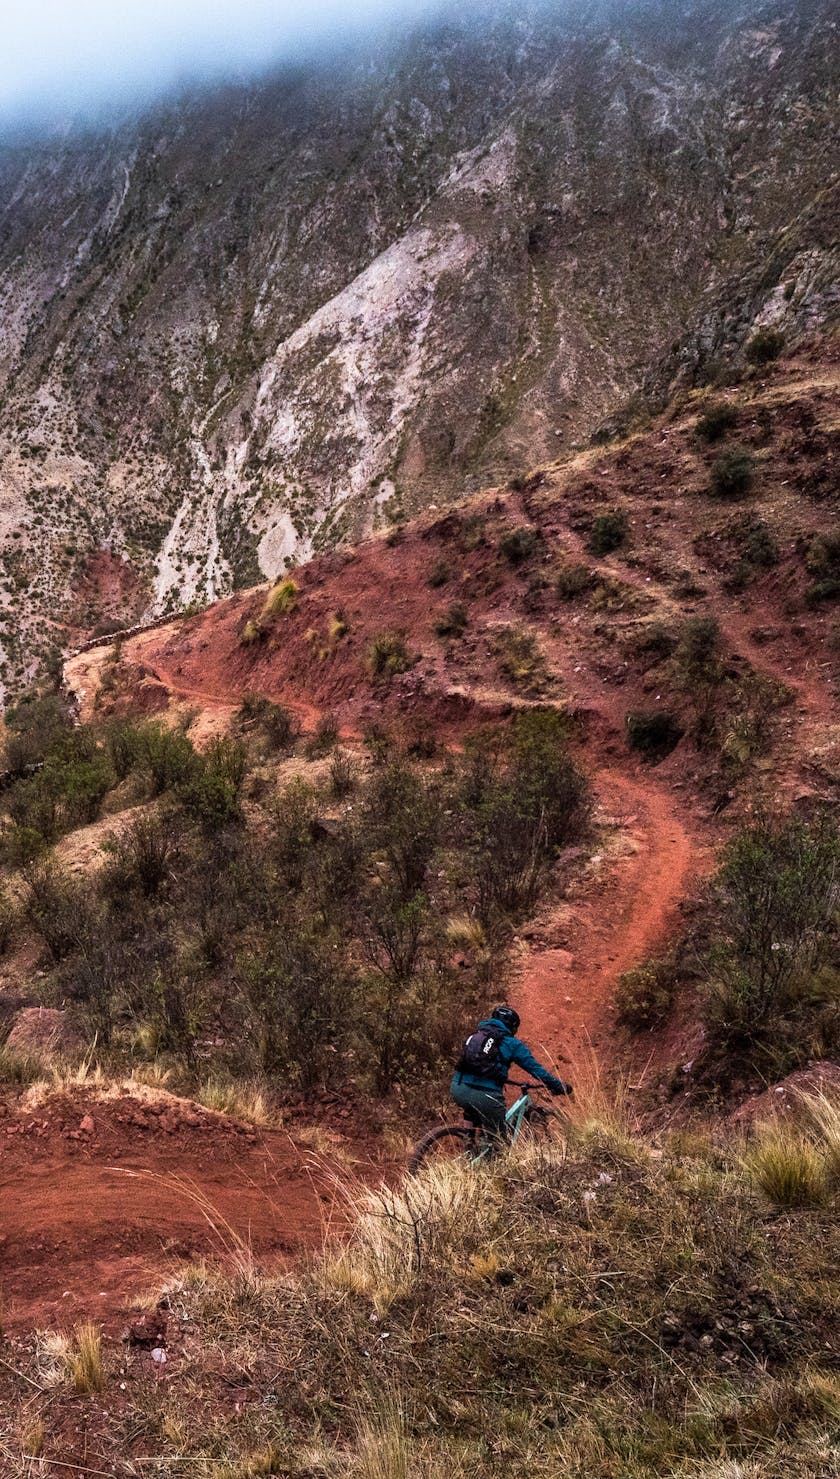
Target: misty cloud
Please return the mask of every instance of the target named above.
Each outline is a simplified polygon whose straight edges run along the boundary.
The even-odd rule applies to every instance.
[[[354,0],[351,6],[341,0],[186,0],[6,0],[2,8],[2,51],[0,55],[0,119],[35,117],[76,110],[88,112],[149,97],[177,83],[246,72],[329,41],[349,39],[366,27],[437,10],[436,0]]]

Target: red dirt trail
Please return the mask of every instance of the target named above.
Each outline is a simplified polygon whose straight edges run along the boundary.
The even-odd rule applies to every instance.
[[[565,1056],[571,1064],[569,1075],[580,1087],[596,1069],[611,1028],[610,1004],[618,976],[659,947],[675,921],[677,906],[687,893],[689,877],[703,868],[704,849],[690,836],[678,814],[673,798],[645,777],[636,778],[615,769],[601,769],[595,784],[601,810],[621,824],[624,849],[616,858],[605,857],[591,877],[584,882],[578,898],[564,901],[537,920],[535,944],[520,964],[512,994],[533,1042],[554,1062]]]

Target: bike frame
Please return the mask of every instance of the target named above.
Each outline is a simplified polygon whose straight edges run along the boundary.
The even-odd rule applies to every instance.
[[[506,1112],[505,1122],[508,1129],[507,1140],[508,1145],[514,1144],[518,1138],[524,1121],[527,1109],[534,1102],[524,1086],[518,1086],[520,1090],[520,1095]],[[476,1165],[489,1156],[491,1147],[485,1140],[476,1154],[470,1157],[469,1161],[470,1165]],[[476,1130],[477,1137],[482,1137],[482,1131]]]

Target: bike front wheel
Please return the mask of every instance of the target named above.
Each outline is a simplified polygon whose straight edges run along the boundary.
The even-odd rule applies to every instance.
[[[522,1126],[521,1135],[528,1140],[542,1144],[550,1143],[558,1146],[565,1141],[565,1116],[556,1110],[531,1103],[526,1112]]]
[[[469,1160],[476,1153],[476,1131],[464,1125],[444,1125],[429,1131],[417,1144],[411,1154],[408,1164],[409,1173],[413,1175],[417,1173],[421,1166],[448,1161]]]

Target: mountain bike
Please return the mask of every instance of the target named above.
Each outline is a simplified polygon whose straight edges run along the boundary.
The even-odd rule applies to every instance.
[[[460,1124],[445,1124],[430,1130],[414,1147],[408,1162],[409,1174],[416,1174],[421,1166],[446,1160],[465,1160],[468,1165],[475,1167],[490,1156],[494,1147],[483,1129],[468,1122]],[[513,1145],[521,1138],[559,1141],[563,1135],[564,1115],[558,1111],[535,1103],[531,1096],[534,1090],[545,1092],[542,1085],[535,1083],[517,1083],[510,1081],[509,1087],[519,1090],[519,1096],[506,1112],[506,1145]]]

